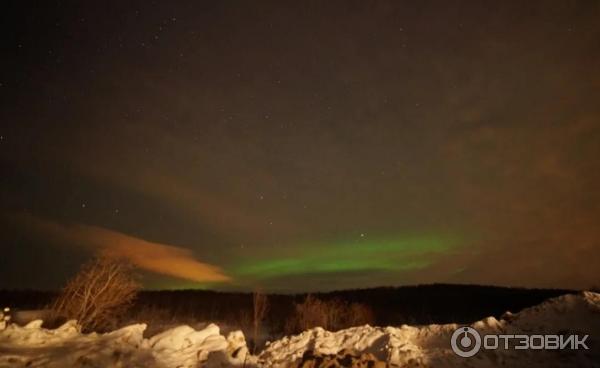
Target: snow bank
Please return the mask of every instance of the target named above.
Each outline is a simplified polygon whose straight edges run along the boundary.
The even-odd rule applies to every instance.
[[[150,367],[165,368],[176,367],[180,368],[204,366],[214,367],[242,365],[245,361],[249,362],[253,359],[248,354],[244,337],[239,331],[233,332],[226,338],[220,334],[219,327],[213,324],[198,332],[188,326],[180,326],[166,331],[149,339],[143,338],[143,333],[146,328],[145,324],[131,325],[106,334],[82,334],[76,321],[70,321],[57,329],[52,330],[41,328],[42,320],[36,320],[23,327],[12,324],[0,331],[0,367],[47,367],[51,368],[78,367]]]
[[[591,350],[567,351],[482,350],[472,358],[462,358],[455,355],[450,348],[451,336],[458,324],[418,326],[382,327],[361,326],[335,332],[315,328],[294,336],[286,337],[271,343],[257,357],[249,354],[243,334],[239,331],[232,332],[226,337],[221,335],[219,327],[212,324],[201,330],[196,330],[188,326],[178,326],[148,339],[142,338],[146,324],[133,325],[105,334],[83,334],[73,320],[55,330],[42,329],[40,319],[22,327],[15,324],[0,327],[0,367],[148,367],[152,368],[191,367],[288,367],[292,366],[315,367],[324,362],[329,366],[371,366],[434,367],[493,367],[502,365],[513,367],[600,367],[600,294],[585,292],[577,295],[567,295],[552,299],[516,314],[507,313],[499,320],[489,317],[469,325],[483,335],[494,333],[509,334],[589,334],[587,344]]]
[[[572,334],[590,335],[587,341],[590,350],[566,351],[518,350],[511,349],[482,350],[472,358],[462,358],[453,353],[450,344],[452,333],[460,326],[456,324],[422,326],[418,327],[407,326],[382,328],[367,326],[356,327],[336,332],[329,332],[317,327],[295,336],[287,337],[269,344],[259,357],[259,362],[266,367],[285,367],[296,361],[298,366],[306,362],[307,352],[311,355],[330,356],[344,352],[355,356],[372,355],[376,360],[388,362],[390,366],[409,367],[494,367],[500,366],[519,367],[600,367],[600,294],[584,292],[577,295],[566,295],[549,300],[537,306],[526,309],[517,314],[506,313],[500,321],[492,316],[471,324],[482,336],[489,334]]]
[[[152,351],[158,362],[167,367],[197,367],[201,362],[206,366],[231,366],[242,365],[252,359],[249,354],[243,334],[239,331],[231,332],[227,338],[221,335],[219,327],[215,324],[211,324],[199,332],[188,326],[179,326],[159,334],[146,341],[147,345]]]

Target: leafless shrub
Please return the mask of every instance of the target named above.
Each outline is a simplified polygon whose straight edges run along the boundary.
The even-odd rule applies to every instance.
[[[295,314],[290,318],[286,324],[286,333],[293,333],[319,326],[328,329],[329,325],[329,321],[327,308],[327,304],[319,299],[309,294],[303,302],[295,305]]]
[[[286,322],[285,331],[288,334],[294,333],[316,327],[321,327],[328,330],[337,330],[354,326],[372,323],[373,319],[373,314],[370,308],[364,304],[356,303],[349,304],[337,299],[327,301],[321,300],[309,294],[303,302],[295,305],[295,314]]]
[[[84,265],[76,276],[70,280],[51,306],[52,314],[55,319],[76,319],[84,331],[103,330],[114,327],[119,317],[124,314],[135,298],[140,287],[133,274],[133,266],[126,261],[114,258],[101,256],[94,259]]]
[[[367,324],[372,324],[374,320],[374,315],[370,307],[364,304],[358,303],[353,303],[348,306],[346,314],[346,319],[345,324],[347,325],[341,328],[355,326],[359,326]]]
[[[263,293],[259,291],[255,291],[253,294],[253,327],[254,347],[256,350],[261,324],[264,318],[268,309],[268,301],[267,296]]]

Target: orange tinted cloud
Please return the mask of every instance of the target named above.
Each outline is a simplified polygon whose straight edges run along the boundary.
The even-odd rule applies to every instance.
[[[125,258],[142,269],[156,273],[197,282],[223,282],[231,280],[219,267],[196,260],[191,251],[187,249],[171,245],[152,242],[101,227],[78,224],[63,224],[28,216],[20,216],[20,218],[33,224],[39,231],[57,241],[76,246],[83,246],[102,253]]]

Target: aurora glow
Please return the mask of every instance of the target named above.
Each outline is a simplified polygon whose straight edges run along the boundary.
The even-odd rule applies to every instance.
[[[304,273],[336,273],[352,271],[402,271],[420,269],[427,267],[439,256],[457,250],[458,242],[449,238],[426,236],[414,237],[385,238],[374,240],[362,238],[353,241],[349,240],[307,245],[297,245],[290,248],[302,250],[296,254],[287,257],[246,259],[239,265],[233,269],[233,273],[241,277],[252,276],[260,279],[276,277],[284,275],[300,275]]]
[[[4,42],[0,81],[0,288],[57,289],[95,252],[101,251],[127,258],[140,268],[148,288],[199,288],[248,291],[257,288],[288,292],[429,283],[462,283],[535,287],[590,288],[600,281],[600,47],[600,7],[597,2],[414,2],[386,1],[250,2],[205,1],[187,2],[46,2],[12,2],[3,9]]]

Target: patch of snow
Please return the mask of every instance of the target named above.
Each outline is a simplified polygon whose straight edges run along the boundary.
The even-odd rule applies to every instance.
[[[213,367],[230,366],[251,361],[243,334],[239,331],[230,333],[227,338],[220,335],[218,326],[210,325],[205,329],[197,331],[188,326],[179,326],[148,339],[143,338],[143,333],[146,328],[145,324],[132,325],[104,334],[82,334],[75,321],[70,321],[55,330],[41,328],[42,321],[38,320],[30,323],[23,327],[13,324],[0,331],[0,368],[4,368],[20,366],[57,368],[72,367],[146,367],[167,368],[172,367],[189,368],[201,366]]]
[[[239,331],[231,332],[227,338],[220,334],[220,329],[216,324],[210,324],[199,332],[188,326],[179,326],[156,335],[147,341],[147,345],[152,350],[157,361],[167,367],[196,367],[200,361],[210,366],[209,357],[212,354],[219,363],[230,361],[235,363],[242,359],[246,358],[247,352],[246,343],[243,334]]]
[[[500,349],[496,350],[482,350],[472,358],[462,358],[453,353],[450,344],[452,333],[461,325],[453,324],[420,326],[382,327],[361,326],[335,332],[329,332],[320,328],[316,328],[270,343],[259,356],[259,361],[263,367],[286,367],[293,361],[299,362],[306,353],[326,355],[337,354],[346,350],[357,356],[370,353],[379,360],[386,361],[390,366],[409,367],[494,367],[502,365],[513,367],[600,367],[600,294],[584,292],[576,295],[566,295],[548,300],[540,305],[526,309],[516,314],[507,313],[504,318],[498,320],[493,317],[488,317],[469,325],[483,336],[490,334],[561,334],[568,335],[572,334],[589,335],[587,342],[590,350],[570,350],[556,351]]]
[[[40,320],[44,320],[48,315],[50,311],[46,309],[42,309],[38,310],[20,310],[12,311],[11,315],[13,323],[17,323],[21,325],[24,325],[32,321],[42,319]]]
[[[0,368],[21,366],[58,368],[67,367],[115,367],[184,368],[191,367],[282,367],[297,366],[311,358],[313,363],[320,359],[328,362],[353,361],[386,362],[388,366],[416,367],[493,367],[502,365],[512,367],[600,367],[600,294],[585,292],[575,295],[565,295],[513,314],[508,312],[499,320],[493,317],[485,318],[470,325],[482,335],[495,334],[587,334],[590,350],[566,351],[515,350],[511,349],[482,350],[472,358],[460,358],[450,348],[451,335],[459,325],[455,324],[418,326],[382,327],[362,326],[331,332],[318,327],[272,342],[256,357],[249,353],[243,333],[239,331],[230,332],[225,338],[218,325],[211,324],[200,330],[187,326],[178,326],[147,339],[143,337],[146,324],[135,324],[104,334],[83,334],[75,321],[70,321],[55,330],[41,328],[42,320],[33,321],[24,326],[9,324],[0,328]]]

